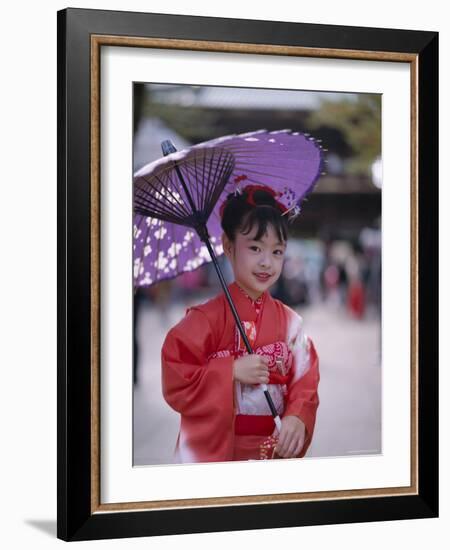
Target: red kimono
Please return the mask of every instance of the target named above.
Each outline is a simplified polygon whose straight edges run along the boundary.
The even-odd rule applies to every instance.
[[[233,381],[233,362],[235,358],[247,353],[224,294],[221,294],[203,304],[188,309],[185,317],[168,332],[162,348],[162,381],[163,395],[170,406],[181,414],[180,430],[176,445],[176,462],[183,463],[257,459],[268,458],[267,444],[276,427],[260,386]],[[317,391],[319,380],[318,359],[313,343],[304,333],[301,316],[266,292],[256,301],[251,300],[235,281],[228,287],[254,352],[269,356],[269,391],[280,416],[294,415],[300,418],[306,426],[305,443],[298,457],[303,457],[311,443],[319,400]]]

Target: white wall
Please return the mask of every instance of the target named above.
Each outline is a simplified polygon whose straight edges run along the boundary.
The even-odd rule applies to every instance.
[[[4,548],[52,548],[63,543],[55,539],[56,499],[56,10],[66,7],[66,3],[50,0],[44,4],[27,1],[15,5],[9,2],[2,8],[2,81],[0,107],[1,148],[2,154],[0,195],[1,261],[0,307],[2,322],[0,366],[2,370],[0,408],[2,443],[0,470],[1,543]],[[135,1],[100,0],[96,2],[78,1],[76,7],[261,19],[440,31],[441,98],[449,98],[449,32],[444,10],[445,3],[437,0],[404,4],[383,0],[372,2],[323,0],[319,2],[245,2],[233,0],[221,3],[199,0],[194,4],[181,0],[143,2]],[[367,550],[397,543],[410,549],[422,549],[434,540],[449,537],[450,499],[448,492],[449,482],[449,400],[443,390],[449,386],[448,369],[442,368],[441,375],[441,519],[285,529],[234,533],[194,535],[84,543],[84,547],[106,544],[112,548],[134,547],[171,548],[183,547],[203,549],[212,546],[249,545],[262,548],[328,546],[357,549],[364,546]],[[441,123],[441,152],[449,150],[448,129]],[[449,280],[448,254],[441,262],[441,281]],[[448,186],[441,185],[441,205],[450,204]],[[441,101],[441,121],[449,121],[448,101]],[[441,234],[449,233],[448,214],[441,216]],[[449,182],[448,164],[442,163],[441,182]],[[448,306],[448,288],[442,285],[440,302]],[[449,365],[449,351],[442,346],[441,364]],[[442,327],[447,316],[441,312]],[[433,545],[442,549],[443,542]]]

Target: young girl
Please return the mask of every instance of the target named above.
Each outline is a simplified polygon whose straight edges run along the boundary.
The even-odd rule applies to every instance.
[[[319,380],[318,359],[313,343],[304,333],[302,319],[297,313],[270,295],[269,289],[281,275],[287,238],[287,220],[283,213],[285,209],[270,188],[261,186],[246,186],[241,193],[230,194],[221,207],[224,251],[232,266],[235,280],[228,287],[254,353],[248,354],[223,293],[205,303],[188,309],[184,318],[168,332],[162,348],[162,377],[163,395],[170,406],[181,414],[181,423],[176,448],[176,463],[303,457],[311,443],[319,401],[317,392]],[[267,384],[276,409],[282,420],[281,433],[277,431],[261,386]]]

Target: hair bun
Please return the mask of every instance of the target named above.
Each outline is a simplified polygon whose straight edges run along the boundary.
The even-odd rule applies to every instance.
[[[253,206],[265,205],[276,206],[275,193],[273,190],[267,187],[258,185],[250,185],[243,189],[246,196],[246,201]]]
[[[279,209],[283,213],[287,210],[285,206],[280,202],[276,198],[280,195],[268,186],[260,185],[248,185],[243,190],[246,195],[246,202],[254,206],[271,206]]]

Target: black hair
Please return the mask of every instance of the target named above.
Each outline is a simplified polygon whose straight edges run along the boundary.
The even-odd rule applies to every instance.
[[[253,192],[253,198],[255,206],[247,202],[248,194],[245,189],[240,193],[230,193],[226,199],[222,217],[221,225],[224,232],[230,241],[234,242],[236,235],[238,231],[246,235],[250,233],[255,224],[258,228],[255,239],[259,241],[266,232],[269,225],[273,227],[276,234],[280,242],[287,242],[288,234],[288,221],[278,206],[276,201],[272,195],[268,192],[263,190],[257,190]]]

